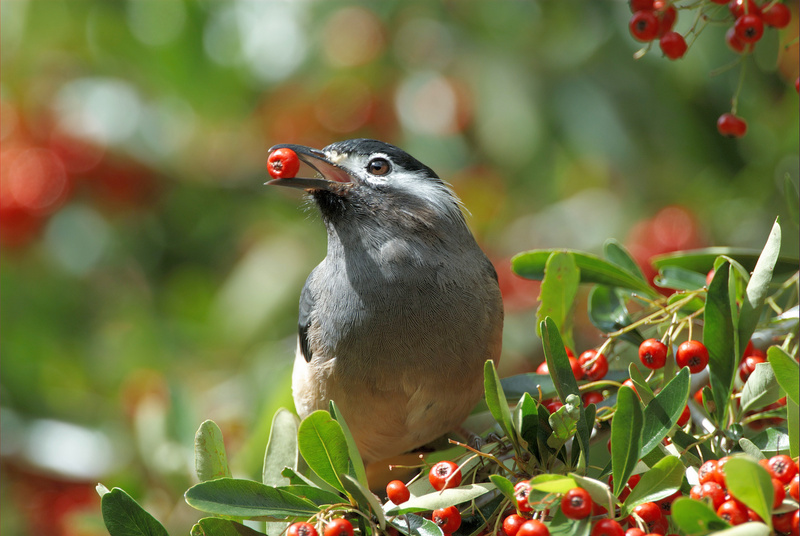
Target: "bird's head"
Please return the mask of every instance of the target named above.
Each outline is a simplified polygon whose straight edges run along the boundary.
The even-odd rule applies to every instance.
[[[351,221],[379,220],[389,224],[399,224],[403,227],[416,226],[432,227],[442,222],[463,223],[459,201],[455,195],[433,170],[404,151],[388,143],[369,139],[352,139],[331,144],[321,150],[299,145],[283,144],[272,147],[269,152],[282,148],[292,149],[303,162],[316,172],[317,177],[299,177],[275,179],[266,184],[304,189],[310,193],[319,207],[325,220],[333,223]]]

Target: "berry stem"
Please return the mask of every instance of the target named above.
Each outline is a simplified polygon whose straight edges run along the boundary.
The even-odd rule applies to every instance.
[[[745,76],[746,68],[746,62],[742,62],[740,70],[739,78],[736,90],[732,99],[732,104],[731,113],[737,116],[738,100],[739,96],[742,88]]]

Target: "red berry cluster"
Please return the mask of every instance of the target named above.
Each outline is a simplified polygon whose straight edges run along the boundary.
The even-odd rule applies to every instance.
[[[692,35],[695,39],[708,22],[732,22],[725,36],[726,42],[730,49],[739,54],[746,54],[752,52],[756,43],[763,37],[766,27],[781,29],[789,25],[791,18],[791,10],[779,0],[765,0],[760,5],[754,0],[703,0],[676,7],[677,2],[670,0],[630,0],[630,8],[633,14],[629,22],[629,31],[636,40],[649,44],[658,39],[663,55],[672,60],[682,58],[690,47],[685,38]],[[744,136],[747,130],[747,123],[735,113],[738,94],[734,96],[732,110],[720,116],[717,122],[718,132],[723,136],[737,138]],[[678,9],[699,9],[695,23],[685,36],[672,30],[677,18]],[[795,85],[800,89],[800,78]],[[727,6],[727,10],[722,10],[721,5]],[[646,49],[636,55],[644,54]]]
[[[762,521],[761,517],[730,493],[726,486],[724,467],[729,458],[725,457],[716,460],[708,460],[701,465],[698,471],[698,483],[691,488],[690,498],[707,501],[716,511],[719,516],[734,526],[750,521]],[[773,509],[779,508],[784,502],[787,492],[796,502],[800,494],[798,487],[798,463],[787,455],[780,454],[758,461],[768,472],[771,478],[774,490],[773,499]],[[797,534],[800,517],[800,510],[796,509],[773,514],[772,519],[773,528],[779,533]]]
[[[448,460],[435,463],[429,471],[428,477],[431,485],[437,491],[456,487],[460,485],[462,478],[462,474],[457,464]],[[432,511],[430,518],[442,531],[446,535],[453,534],[461,525],[461,513],[455,505],[437,509]],[[403,504],[410,499],[410,492],[406,484],[399,480],[393,480],[386,485],[386,497],[393,503],[397,505]]]
[[[325,525],[323,536],[354,536],[354,529],[352,523],[348,520],[344,518],[334,518]],[[318,532],[313,524],[306,522],[294,522],[287,530],[287,536],[318,536]]]

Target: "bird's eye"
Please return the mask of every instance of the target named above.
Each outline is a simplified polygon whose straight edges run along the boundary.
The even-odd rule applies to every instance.
[[[367,170],[372,174],[378,176],[382,176],[387,174],[391,170],[391,166],[388,160],[384,158],[375,158],[369,162],[367,166]]]

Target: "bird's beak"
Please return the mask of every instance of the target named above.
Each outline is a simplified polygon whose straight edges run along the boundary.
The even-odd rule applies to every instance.
[[[305,164],[318,173],[319,177],[295,177],[270,180],[265,184],[291,187],[309,190],[318,190],[341,191],[343,186],[352,184],[352,177],[341,167],[330,160],[327,155],[320,150],[300,145],[290,144],[279,144],[270,148],[269,152],[282,148],[292,149],[298,156],[301,162]]]

